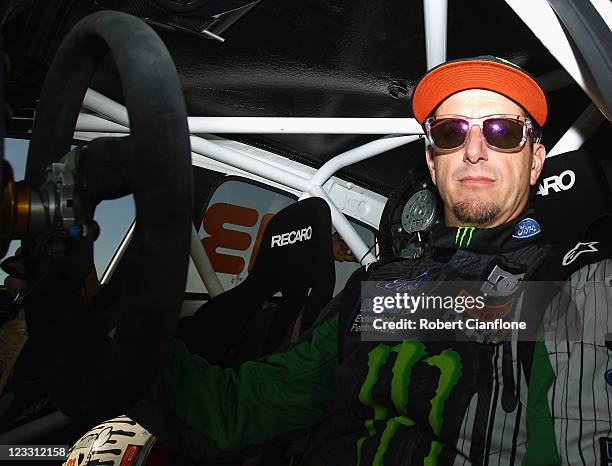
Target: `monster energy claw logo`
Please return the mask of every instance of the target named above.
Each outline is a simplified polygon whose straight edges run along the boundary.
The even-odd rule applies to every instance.
[[[407,415],[410,382],[413,369],[417,364],[425,364],[438,369],[439,374],[435,391],[430,402],[429,423],[433,433],[439,436],[444,422],[444,410],[446,402],[461,376],[463,368],[461,357],[455,350],[448,348],[435,355],[428,354],[424,344],[419,341],[407,340],[393,347],[381,343],[368,353],[368,372],[359,393],[359,400],[373,410],[373,418],[366,420],[365,425],[368,435],[357,440],[357,466],[361,464],[363,443],[377,434],[376,421],[386,421],[382,430],[375,456],[371,464],[375,466],[383,466],[383,458],[398,429],[402,426],[409,428],[415,424]],[[390,417],[388,407],[374,399],[373,393],[379,377],[380,371],[392,352],[397,354],[392,370],[391,391],[391,400],[398,416]],[[436,465],[442,449],[442,443],[432,440],[429,451],[422,464],[429,466]]]
[[[460,248],[464,246],[467,247],[470,245],[475,227],[469,226],[464,226],[460,227],[457,227],[457,233],[456,231],[455,241],[456,245]],[[466,239],[465,246],[464,243],[464,239]]]

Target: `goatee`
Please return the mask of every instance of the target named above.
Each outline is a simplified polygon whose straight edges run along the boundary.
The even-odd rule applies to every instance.
[[[491,222],[500,212],[500,207],[492,203],[490,203],[480,200],[470,200],[468,201],[460,201],[453,204],[452,211],[461,224],[475,226],[485,226]]]

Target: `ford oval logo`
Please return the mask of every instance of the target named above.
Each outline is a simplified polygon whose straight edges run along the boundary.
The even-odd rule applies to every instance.
[[[518,239],[523,239],[530,238],[537,235],[541,232],[541,228],[538,222],[531,218],[526,218],[519,222],[513,230],[512,237]]]

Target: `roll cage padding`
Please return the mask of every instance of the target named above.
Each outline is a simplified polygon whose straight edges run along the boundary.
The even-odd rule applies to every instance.
[[[44,82],[33,128],[26,170],[26,180],[33,189],[45,181],[45,168],[69,150],[82,101],[97,65],[109,51],[114,57],[121,80],[131,131],[129,137],[92,140],[79,168],[83,193],[93,205],[102,200],[133,192],[136,206],[136,226],[130,245],[129,282],[121,284],[117,327],[113,338],[108,337],[94,308],[69,286],[61,273],[48,276],[35,285],[25,304],[30,339],[39,371],[56,404],[69,415],[91,422],[121,414],[147,390],[162,370],[179,317],[187,274],[192,210],[192,174],[187,116],[180,83],[172,60],[165,46],[152,29],[141,20],[123,13],[107,11],[95,13],[81,20],[66,37],[60,46]],[[108,181],[112,187],[105,193],[103,181]],[[77,245],[85,255],[87,246]]]
[[[603,101],[607,108],[608,112],[612,112],[612,53],[612,35],[609,27],[592,3],[587,1],[557,0],[548,0],[551,6],[569,34],[573,43],[591,72]]]

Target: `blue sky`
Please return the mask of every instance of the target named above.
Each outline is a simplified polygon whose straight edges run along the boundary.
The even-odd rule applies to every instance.
[[[105,201],[98,206],[95,213],[95,219],[101,227],[101,235],[95,243],[94,252],[94,258],[98,275],[101,276],[113,255],[119,243],[126,233],[134,217],[135,212],[132,196],[128,196],[123,198],[111,201]],[[24,179],[28,145],[29,141],[16,139],[5,139],[5,158],[12,166],[16,180]],[[19,245],[20,241],[12,241],[7,256],[12,255]],[[6,276],[4,272],[0,270],[0,283],[3,283]]]

